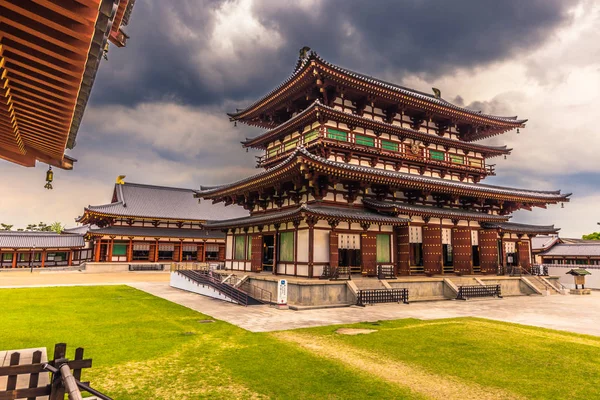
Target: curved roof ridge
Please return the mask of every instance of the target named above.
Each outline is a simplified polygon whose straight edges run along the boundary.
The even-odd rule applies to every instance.
[[[130,182],[126,182],[122,185],[118,185],[120,186],[124,186],[125,187],[130,186],[146,188],[152,189],[169,190],[190,191],[194,191],[194,189],[175,187],[160,185],[154,185],[138,183]]]

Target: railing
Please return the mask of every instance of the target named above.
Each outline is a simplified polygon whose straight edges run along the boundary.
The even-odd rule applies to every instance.
[[[458,291],[457,300],[466,300],[470,298],[483,297],[495,297],[502,298],[500,285],[474,285],[470,286],[459,286]]]
[[[212,287],[235,302],[241,305],[248,306],[249,298],[248,294],[221,281],[220,277],[215,276],[213,272],[209,270],[198,270],[178,269],[177,272],[186,277],[201,284],[204,284]]]
[[[0,399],[35,399],[48,396],[49,400],[63,400],[66,393],[70,400],[82,400],[82,391],[87,392],[103,400],[112,400],[111,398],[92,388],[88,384],[80,382],[82,369],[91,367],[92,359],[83,359],[84,348],[76,348],[74,360],[65,359],[66,349],[66,344],[60,343],[55,345],[53,361],[42,362],[42,352],[38,350],[32,353],[31,364],[20,364],[22,355],[18,352],[13,352],[10,357],[9,366],[0,367],[0,377],[7,377],[5,389],[0,389]],[[46,371],[52,372],[51,383],[44,386],[39,386],[40,374]],[[17,387],[19,381],[28,381],[27,387]],[[28,375],[28,380],[22,375]],[[19,379],[20,376],[26,379]]]
[[[409,293],[408,289],[403,289],[398,288],[394,289],[374,289],[358,290],[357,305],[364,306],[368,304],[385,303],[389,303],[394,302],[408,304],[409,302]]]
[[[164,264],[129,264],[128,269],[130,271],[164,271]]]
[[[396,279],[395,271],[393,266],[385,265],[387,266],[381,265],[380,264],[377,268],[377,273],[378,279]]]
[[[543,276],[548,276],[548,266],[541,264],[543,265],[532,265],[531,268],[531,273],[532,275]]]
[[[273,304],[273,295],[271,292],[257,286],[251,284],[245,280],[239,278],[235,275],[230,275],[228,281],[222,283],[229,284],[234,287],[247,293],[251,297],[256,300],[266,304]]]
[[[310,140],[306,140],[304,135],[293,139],[266,150],[265,154],[260,156],[256,156],[258,167],[262,166],[269,161],[281,158],[285,155],[289,154],[301,145],[305,146],[319,139],[323,142],[339,145],[343,147],[348,147],[370,149],[374,149],[379,151],[402,156],[418,161],[424,161],[436,163],[446,166],[461,168],[469,170],[476,170],[483,171],[488,175],[495,175],[495,164],[486,165],[483,159],[476,158],[472,158],[458,154],[443,152],[441,157],[431,154],[428,148],[419,148],[418,153],[413,153],[409,145],[403,143],[379,139],[368,136],[364,137],[369,140],[356,139],[357,134],[350,132],[342,136],[335,134],[323,133],[320,129],[317,136],[312,136]],[[358,134],[361,138],[365,135]]]
[[[332,267],[329,265],[324,265],[322,274],[318,279],[341,280],[351,280],[351,275],[352,271],[350,266],[342,266]],[[343,275],[346,278],[342,278]]]

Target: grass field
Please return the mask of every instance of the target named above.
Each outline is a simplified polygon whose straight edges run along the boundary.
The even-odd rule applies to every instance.
[[[339,399],[387,398],[496,399],[524,398],[547,399],[585,399],[600,398],[600,338],[477,319],[453,319],[432,321],[404,320],[359,324],[344,327],[377,330],[369,335],[346,336],[336,333],[337,326],[268,333],[252,333],[223,322],[199,323],[210,317],[125,286],[0,289],[0,349],[10,349],[45,346],[51,349],[56,342],[67,342],[71,353],[80,345],[94,361],[93,369],[84,372],[84,378],[116,399],[230,399],[234,398]]]

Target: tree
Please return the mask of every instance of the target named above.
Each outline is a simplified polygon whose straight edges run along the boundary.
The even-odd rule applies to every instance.
[[[600,232],[594,232],[592,233],[587,235],[583,235],[582,238],[582,239],[587,240],[600,240]]]
[[[0,231],[11,231],[11,230],[14,225],[4,224],[6,223],[0,223]]]
[[[50,230],[55,232],[59,234],[64,230],[65,226],[63,226],[60,222],[56,221],[50,225]]]

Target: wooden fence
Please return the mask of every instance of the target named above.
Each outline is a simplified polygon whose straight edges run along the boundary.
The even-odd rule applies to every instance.
[[[21,355],[18,351],[11,354],[8,366],[0,366],[0,378],[7,377],[5,388],[0,387],[0,400],[13,400],[20,399],[35,400],[42,397],[48,396],[49,400],[63,400],[66,393],[70,400],[78,400],[82,399],[81,391],[88,392],[104,400],[112,400],[111,398],[91,388],[88,382],[81,382],[82,369],[92,367],[92,359],[83,359],[84,348],[76,348],[74,361],[65,358],[67,345],[63,343],[55,344],[53,360],[46,362],[42,362],[42,351],[33,351],[31,363],[21,365]],[[51,373],[50,384],[40,385],[40,374]],[[29,377],[27,385],[17,384],[20,376]]]

